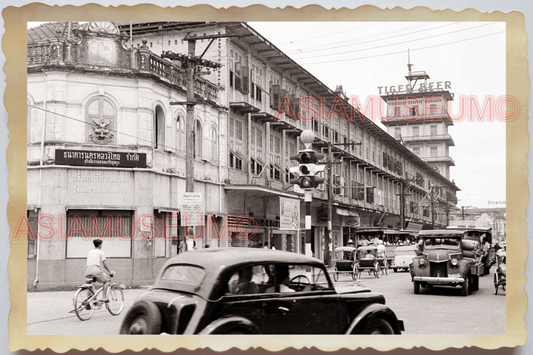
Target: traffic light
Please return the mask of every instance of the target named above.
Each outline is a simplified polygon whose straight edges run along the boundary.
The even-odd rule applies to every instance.
[[[324,183],[325,178],[317,177],[317,174],[324,171],[327,165],[323,164],[316,164],[321,160],[325,158],[324,154],[317,153],[311,149],[301,150],[297,155],[290,156],[290,159],[298,161],[299,165],[298,167],[291,167],[290,171],[296,178],[290,180],[290,184],[296,184],[304,190],[311,190],[317,188],[319,184]]]

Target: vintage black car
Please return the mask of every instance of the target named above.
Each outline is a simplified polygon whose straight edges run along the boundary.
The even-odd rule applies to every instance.
[[[320,260],[291,252],[250,248],[235,248],[214,248],[192,251],[181,254],[166,262],[151,289],[137,299],[124,318],[120,330],[121,334],[342,334],[400,334],[404,327],[393,311],[386,306],[384,296],[363,287],[354,285],[343,291],[335,290],[325,266]]]

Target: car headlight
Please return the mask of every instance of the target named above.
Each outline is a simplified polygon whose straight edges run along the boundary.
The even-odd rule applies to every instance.
[[[457,266],[458,262],[459,261],[455,258],[454,257],[451,261],[451,263],[453,266]]]
[[[426,264],[426,260],[424,259],[420,259],[419,262],[420,265],[425,265]]]

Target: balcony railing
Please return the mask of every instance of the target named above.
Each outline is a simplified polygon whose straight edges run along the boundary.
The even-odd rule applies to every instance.
[[[443,140],[448,141],[449,145],[454,146],[455,144],[453,138],[448,134],[442,134],[438,135],[421,135],[403,136],[402,134],[402,138],[404,142],[418,142],[437,141],[441,141]]]
[[[77,67],[81,70],[94,72],[103,71],[107,75],[111,73],[129,76],[137,74],[149,74],[171,85],[186,89],[187,80],[186,71],[179,66],[152,53],[145,44],[139,48],[127,49],[123,47],[119,37],[115,38],[106,38],[106,40],[115,41],[116,56],[107,56],[104,62],[94,61],[95,56],[90,54],[91,48],[84,48],[84,41],[70,42],[62,38],[56,38],[44,43],[32,43],[27,46],[27,67],[29,72],[43,66],[52,66],[59,69],[71,70]],[[196,94],[213,102],[218,102],[218,94],[220,87],[200,77],[196,77],[194,88]]]
[[[419,157],[423,160],[428,163],[432,163],[443,162],[449,163],[450,165],[455,166],[455,162],[454,161],[451,157],[447,156],[434,156],[432,157]]]

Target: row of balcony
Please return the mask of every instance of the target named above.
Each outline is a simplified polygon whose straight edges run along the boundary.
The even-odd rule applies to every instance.
[[[38,71],[42,69],[53,70],[80,70],[84,72],[91,71],[91,72],[129,76],[134,75],[150,75],[164,83],[182,91],[186,91],[187,79],[187,73],[182,67],[151,52],[146,45],[146,40],[143,41],[143,45],[138,48],[124,48],[119,38],[105,38],[115,45],[110,54],[100,53],[94,53],[94,49],[89,48],[91,45],[89,40],[73,42],[63,38],[53,38],[44,43],[32,43],[27,46],[27,65],[28,71]],[[195,94],[214,103],[219,102],[218,94],[221,88],[214,84],[200,77],[195,77]]]
[[[432,142],[443,141],[449,145],[450,146],[455,146],[455,143],[451,135],[447,134],[433,134],[431,135],[418,135],[406,136],[402,135],[402,140],[407,143],[416,142]]]

